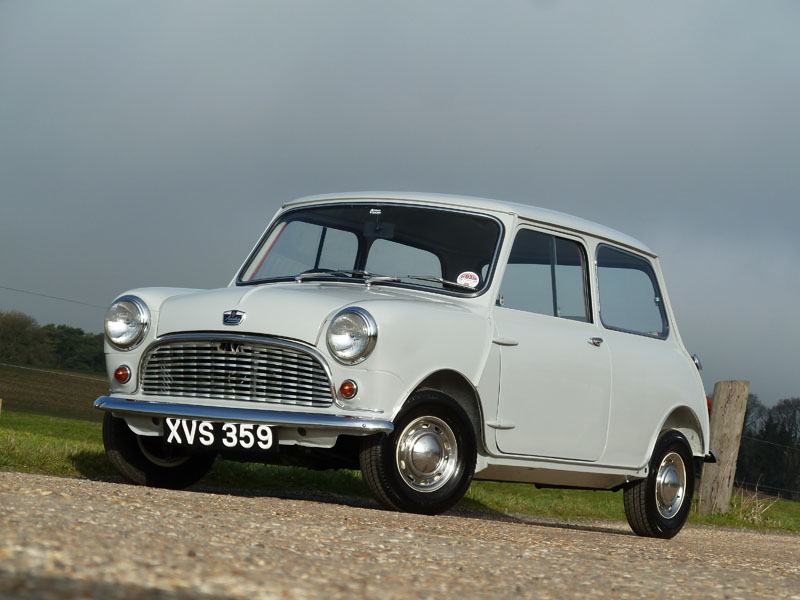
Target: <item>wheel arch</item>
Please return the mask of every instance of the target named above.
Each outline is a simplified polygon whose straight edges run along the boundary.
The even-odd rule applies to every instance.
[[[456,371],[448,369],[443,369],[429,375],[416,386],[401,408],[402,411],[407,405],[414,393],[421,391],[436,391],[446,395],[454,400],[465,411],[471,422],[479,452],[485,445],[483,434],[483,426],[484,418],[479,393],[470,381],[462,374]]]
[[[680,406],[673,409],[665,419],[662,424],[650,446],[650,453],[651,455],[656,442],[666,431],[675,430],[681,433],[687,440],[694,456],[703,456],[705,452],[704,445],[703,431],[700,421],[694,411],[687,406]]]

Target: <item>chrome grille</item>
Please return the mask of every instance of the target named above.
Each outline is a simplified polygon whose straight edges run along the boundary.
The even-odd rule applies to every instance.
[[[183,396],[199,398],[226,399],[311,406],[328,406],[333,402],[332,385],[327,372],[317,358],[298,345],[275,340],[261,341],[250,339],[218,338],[166,340],[151,347],[143,358],[140,378],[143,394],[150,395]]]

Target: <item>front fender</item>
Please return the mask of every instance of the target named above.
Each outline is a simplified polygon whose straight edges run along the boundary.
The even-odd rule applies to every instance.
[[[440,372],[453,372],[464,378],[473,390],[477,387],[491,348],[492,327],[489,318],[455,303],[443,302],[426,302],[399,300],[379,300],[359,303],[360,307],[371,313],[377,323],[378,335],[375,351],[357,368],[369,371],[393,373],[399,380],[399,394],[392,399],[390,414],[395,416],[409,395],[425,380],[433,374]],[[319,350],[330,356],[324,339],[319,339],[318,346]]]

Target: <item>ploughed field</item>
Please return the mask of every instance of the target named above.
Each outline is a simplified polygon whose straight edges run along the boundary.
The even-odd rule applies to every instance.
[[[0,471],[0,597],[29,598],[91,597],[96,598],[325,598],[380,597],[397,598],[442,597],[488,598],[505,597],[641,597],[800,598],[800,536],[689,525],[671,541],[635,537],[624,522],[570,521],[508,515],[476,509],[463,509],[432,517],[376,510],[369,500],[324,493],[272,496],[206,491],[171,491],[89,480]]]

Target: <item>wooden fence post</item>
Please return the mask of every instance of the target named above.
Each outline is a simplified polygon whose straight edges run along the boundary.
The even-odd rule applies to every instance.
[[[730,503],[749,390],[749,381],[722,381],[715,384],[710,421],[710,448],[718,454],[718,462],[704,465],[698,498],[697,511],[699,515],[706,516],[715,513],[727,513]]]

